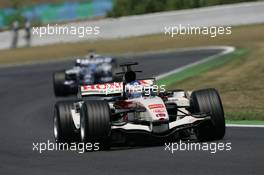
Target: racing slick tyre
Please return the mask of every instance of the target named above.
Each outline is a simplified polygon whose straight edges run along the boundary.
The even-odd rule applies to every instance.
[[[99,143],[99,146],[100,150],[105,150],[110,148],[109,136],[110,134],[111,129],[110,120],[110,115],[111,115],[109,106],[107,102],[103,101],[96,100],[94,101],[85,101],[82,106],[81,108],[80,121],[80,125],[81,141],[84,143],[90,143],[94,144]]]
[[[53,75],[53,84],[54,92],[55,96],[65,96],[65,94],[64,83],[66,78],[65,73],[66,72],[63,71],[59,72],[55,72]]]
[[[223,138],[225,134],[225,123],[224,112],[221,100],[219,95],[216,89],[206,89],[195,91],[191,94],[191,100],[194,112],[195,113],[207,113],[211,116],[211,120],[208,121],[203,123],[197,127],[195,132],[197,137],[199,141],[205,141],[218,140]]]
[[[55,104],[54,115],[54,133],[55,141],[58,143],[68,143],[75,142],[79,141],[79,136],[75,126],[72,118],[71,109],[73,109],[74,102],[77,102],[75,101],[60,101],[62,102],[58,102]]]

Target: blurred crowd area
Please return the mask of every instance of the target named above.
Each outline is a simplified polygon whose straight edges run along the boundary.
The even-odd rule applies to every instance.
[[[14,5],[28,6],[35,5],[46,4],[50,3],[54,3],[71,2],[82,2],[89,1],[87,2],[91,1],[89,2],[96,1],[104,1],[102,0],[1,0],[0,3],[0,8],[13,7],[14,7]]]
[[[92,18],[105,16],[107,12],[112,9],[112,5],[114,0],[0,0],[0,30],[4,30],[11,29],[12,23],[17,20],[20,25],[24,23],[24,21],[29,20],[35,26],[41,25],[49,23],[55,23],[71,21],[87,19]]]
[[[56,3],[64,1],[62,0],[1,0],[0,3],[0,8],[2,8],[13,7],[15,3],[19,3],[19,1],[23,1],[23,6],[26,5],[44,4],[45,3]],[[73,1],[75,0],[73,0],[71,0]],[[76,0],[77,1],[79,0]]]

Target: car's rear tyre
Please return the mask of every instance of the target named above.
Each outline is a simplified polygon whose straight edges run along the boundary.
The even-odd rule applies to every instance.
[[[54,133],[55,141],[58,143],[66,143],[75,142],[79,141],[79,136],[77,132],[72,118],[71,109],[73,109],[73,106],[75,101],[60,101],[62,102],[58,102],[55,104],[54,115]]]
[[[110,120],[110,115],[111,115],[109,106],[107,102],[105,101],[101,101],[97,100],[99,101],[85,101],[82,106],[81,109],[80,121],[80,125],[81,141],[84,143],[99,143],[100,150],[101,149],[109,149],[109,137],[111,129]]]
[[[192,112],[197,113],[201,112],[203,113],[207,113],[211,116],[211,120],[207,122],[203,123],[196,128],[196,135],[199,141],[205,141],[218,140],[223,138],[225,134],[225,121],[224,112],[221,100],[219,95],[216,89],[210,89],[206,89],[195,91],[191,94],[191,98],[192,106],[194,111]]]
[[[59,72],[55,72],[53,75],[53,84],[54,92],[55,96],[61,97],[59,96],[65,96],[65,92],[64,83],[66,79],[65,72],[63,71]]]

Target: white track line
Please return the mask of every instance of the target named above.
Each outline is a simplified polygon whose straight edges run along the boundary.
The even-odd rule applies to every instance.
[[[243,124],[226,124],[227,127],[241,127],[254,128],[264,128],[264,125],[257,125]]]

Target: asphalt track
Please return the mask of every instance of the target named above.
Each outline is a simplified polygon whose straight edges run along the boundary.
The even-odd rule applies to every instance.
[[[34,174],[43,174],[47,175],[52,174],[110,174],[119,175],[174,174],[193,174],[197,175],[212,174],[263,174],[264,146],[264,128],[227,128],[226,137],[221,142],[231,142],[232,149],[229,151],[219,151],[213,154],[208,151],[175,151],[173,154],[168,151],[164,151],[164,146],[147,147],[119,148],[110,151],[92,152],[81,154],[70,151],[46,151],[41,154],[32,150],[33,147],[32,142],[47,142],[47,140],[53,141],[53,124],[52,120],[53,106],[57,99],[53,95],[51,76],[53,71],[65,68],[73,64],[69,61],[65,62],[2,68],[0,70],[0,107],[1,111],[0,120],[0,174],[6,175],[25,174],[29,175]],[[138,56],[133,59],[140,62],[139,70],[142,69],[147,77],[154,76],[202,59],[220,52],[220,50],[204,50],[202,51],[196,51],[176,52]]]

